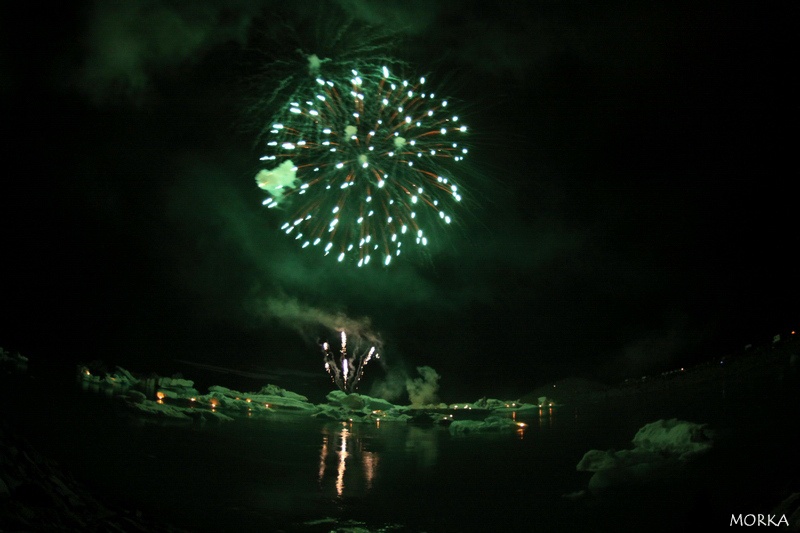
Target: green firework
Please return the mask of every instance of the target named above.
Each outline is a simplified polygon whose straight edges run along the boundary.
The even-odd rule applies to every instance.
[[[455,172],[458,163],[464,159],[469,150],[460,143],[468,129],[449,109],[447,100],[425,90],[425,77],[412,82],[393,76],[386,66],[360,72],[355,69],[341,79],[315,78],[313,86],[299,89],[291,100],[277,115],[267,129],[265,155],[260,159],[268,166],[256,175],[257,185],[270,195],[263,203],[268,208],[278,208],[290,214],[280,229],[301,246],[361,266],[378,262],[386,266],[402,254],[411,253],[415,247],[425,248],[437,230],[452,224],[464,192]]]

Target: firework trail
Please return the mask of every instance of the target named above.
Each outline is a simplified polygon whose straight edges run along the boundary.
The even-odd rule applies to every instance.
[[[341,262],[347,259],[362,267],[374,259],[386,265],[410,247],[428,246],[429,232],[450,225],[464,193],[451,169],[466,156],[468,149],[459,143],[467,128],[457,116],[448,112],[448,101],[425,90],[426,78],[411,82],[396,77],[384,66],[350,70],[349,75],[328,79],[316,76],[312,87],[300,88],[267,128],[265,155],[260,159],[269,166],[256,175],[257,185],[270,195],[263,202],[267,208],[285,208],[289,216],[280,228],[303,248],[318,249],[325,255],[333,255]],[[309,71],[318,73],[323,64],[309,55]]]
[[[366,364],[373,359],[380,359],[378,351],[383,349],[381,335],[374,331],[368,318],[352,318],[340,312],[332,312],[303,304],[294,298],[268,298],[260,309],[264,316],[276,319],[294,329],[304,337],[308,337],[319,331],[319,327],[339,332],[341,343],[339,349],[332,348],[328,342],[320,342],[318,337],[317,344],[322,350],[325,367],[335,384],[342,390],[349,393],[354,391],[363,375]],[[369,349],[363,350],[366,345]]]
[[[341,390],[347,393],[353,393],[363,374],[365,366],[373,357],[380,358],[375,346],[360,354],[348,354],[347,349],[347,337],[345,332],[341,330],[341,345],[338,353],[333,351],[328,343],[324,342],[321,346],[325,364],[326,371],[330,374],[333,381]]]

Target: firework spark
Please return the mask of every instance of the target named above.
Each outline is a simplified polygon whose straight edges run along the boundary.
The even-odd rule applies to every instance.
[[[365,366],[373,358],[379,358],[375,345],[361,354],[348,354],[347,349],[347,336],[345,332],[340,331],[341,343],[338,353],[332,350],[328,342],[324,342],[321,346],[325,364],[325,369],[330,375],[334,383],[344,392],[350,393],[354,391],[363,374]]]
[[[448,112],[448,101],[425,91],[426,78],[411,82],[395,77],[386,66],[361,73],[354,69],[343,79],[316,78],[313,88],[300,89],[272,123],[266,138],[266,154],[260,159],[271,167],[257,173],[256,183],[270,195],[263,203],[268,209],[286,205],[290,215],[280,228],[303,248],[315,248],[342,261],[349,260],[362,267],[374,259],[386,265],[411,246],[427,247],[430,231],[450,225],[464,193],[450,167],[464,159],[469,150],[458,142],[468,129],[457,116]]]

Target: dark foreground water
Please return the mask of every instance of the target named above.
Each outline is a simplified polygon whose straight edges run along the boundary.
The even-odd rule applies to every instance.
[[[220,425],[195,426],[156,424],[129,417],[113,399],[83,391],[67,376],[22,378],[9,388],[5,408],[16,425],[44,455],[50,456],[98,496],[111,504],[138,510],[167,523],[196,532],[333,531],[357,526],[372,531],[674,531],[692,526],[720,529],[729,526],[732,513],[768,513],[788,495],[800,489],[797,405],[786,400],[796,393],[777,383],[741,385],[733,390],[711,389],[655,402],[639,398],[626,406],[558,407],[517,419],[529,424],[523,431],[485,434],[452,435],[445,427],[418,427],[403,423],[347,424],[288,417],[268,421],[245,419]],[[637,429],[646,423],[673,416],[708,425],[715,433],[713,450],[673,471],[622,483],[598,494],[585,490],[591,474],[575,470],[580,458],[589,450],[627,449]]]

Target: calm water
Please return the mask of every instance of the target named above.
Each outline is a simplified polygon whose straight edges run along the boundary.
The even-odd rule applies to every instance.
[[[346,424],[294,418],[265,421],[252,419],[201,427],[151,424],[124,416],[110,399],[66,385],[50,385],[51,394],[40,394],[30,386],[13,394],[28,407],[17,415],[36,445],[108,501],[129,506],[191,531],[329,531],[356,523],[366,528],[402,531],[670,531],[690,525],[727,525],[731,512],[768,512],[767,502],[777,503],[800,477],[789,431],[797,419],[773,407],[735,409],[714,395],[698,406],[675,410],[639,407],[623,411],[558,407],[530,417],[517,417],[528,424],[524,431],[453,436],[443,427],[415,427],[404,423]],[[635,486],[622,487],[607,494],[570,498],[563,496],[586,488],[590,474],[574,468],[587,450],[627,449],[636,430],[647,422],[677,415],[701,423],[713,418],[718,440],[714,450],[674,476]]]

